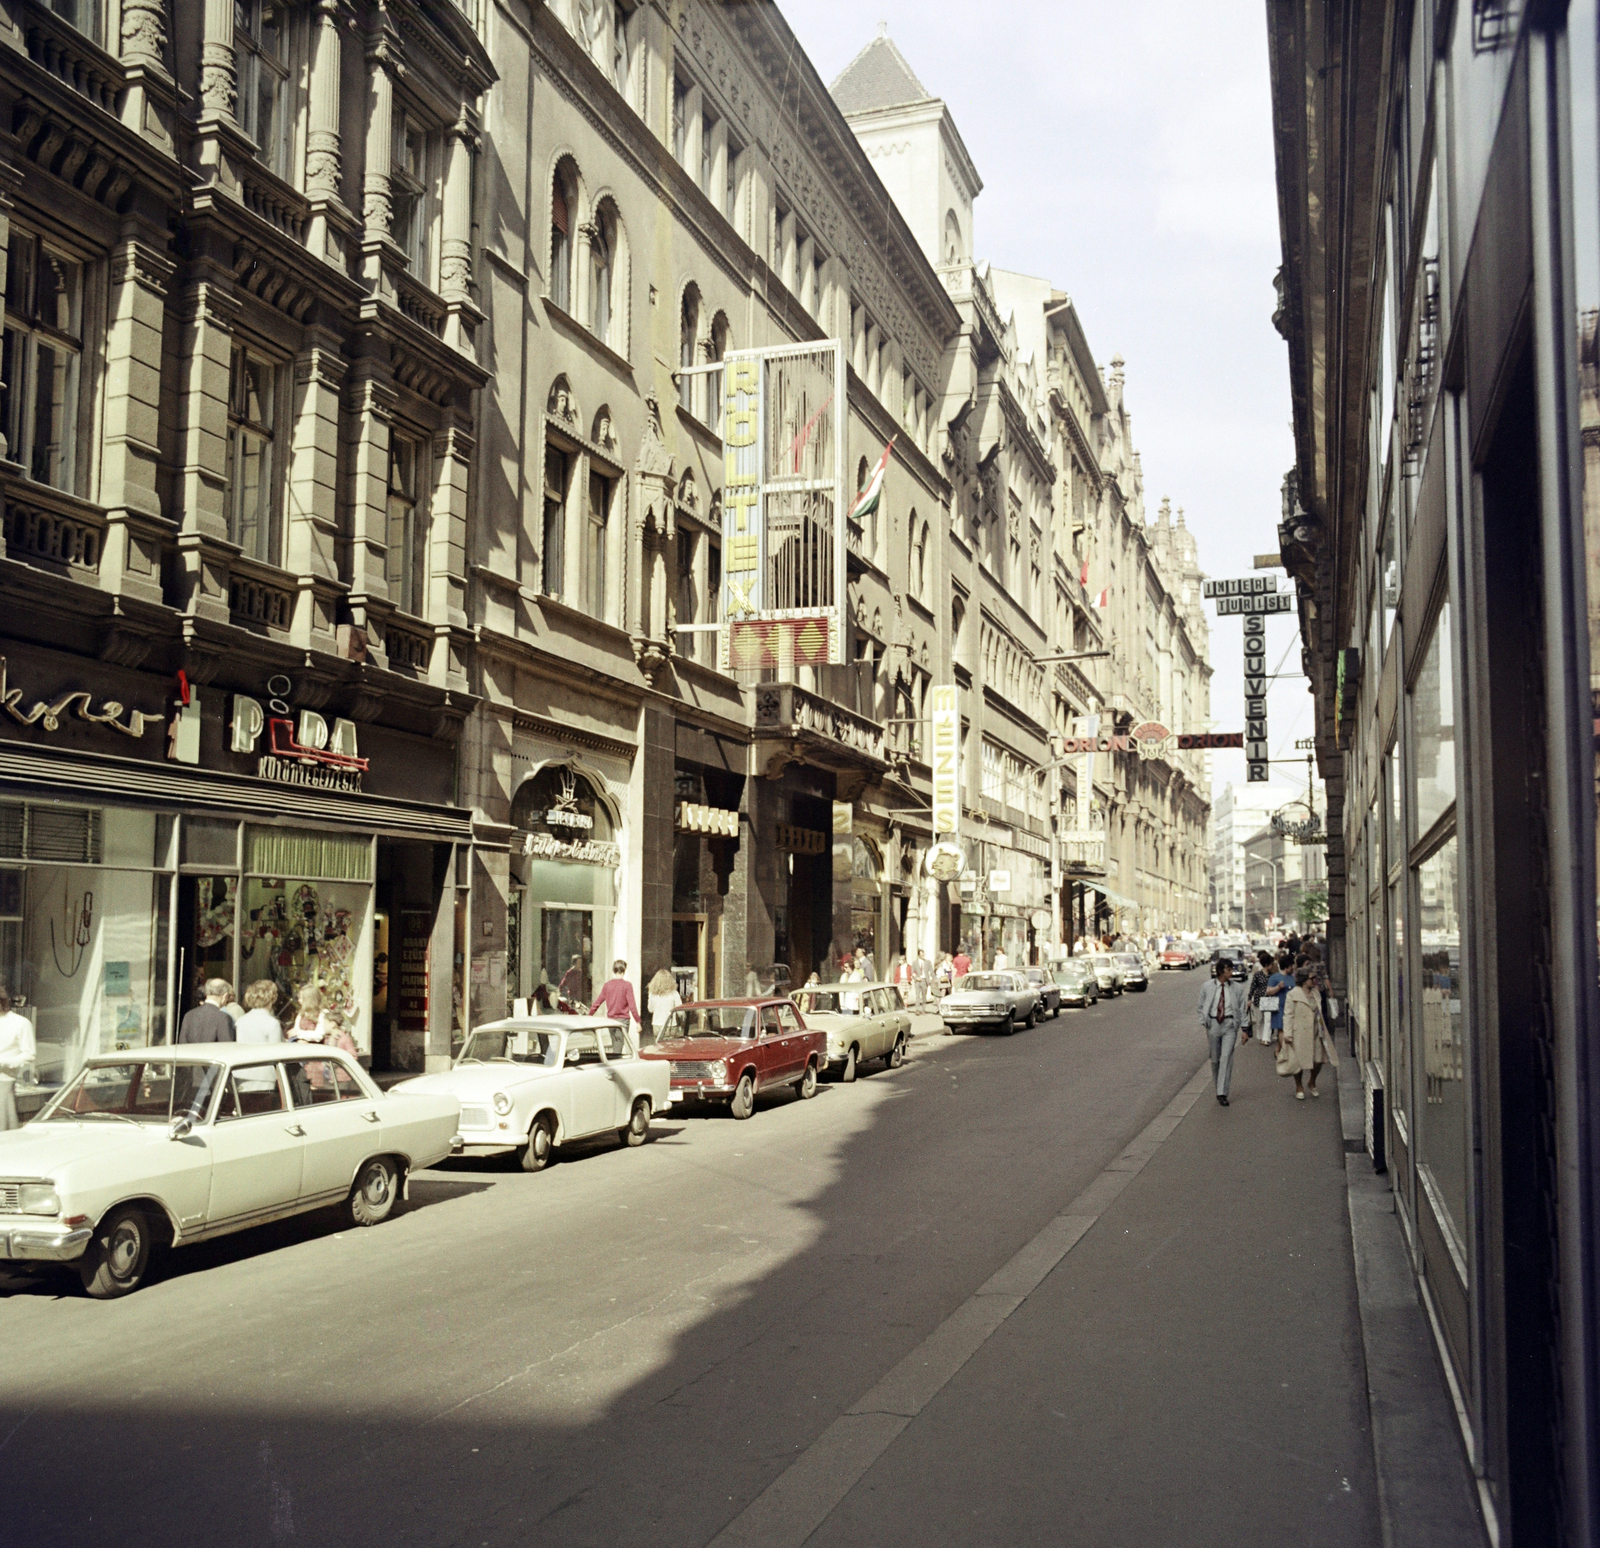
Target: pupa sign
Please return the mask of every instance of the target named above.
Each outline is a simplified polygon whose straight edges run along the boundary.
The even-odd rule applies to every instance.
[[[304,708],[296,715],[288,701],[293,688],[289,679],[279,674],[268,680],[266,703],[239,693],[233,697],[229,747],[233,753],[257,757],[257,776],[279,783],[313,789],[358,793],[369,761],[359,756],[355,722],[336,718],[331,727],[322,715]]]

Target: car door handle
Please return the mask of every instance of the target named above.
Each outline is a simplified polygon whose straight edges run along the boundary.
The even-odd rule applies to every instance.
[[[381,1122],[381,1116],[374,1111],[369,1110],[361,1114],[362,1118],[367,1122],[375,1124]]]
[[[287,1126],[285,1132],[293,1136],[300,1137],[304,1137],[305,1131],[302,1126],[295,1124],[296,1125]]]

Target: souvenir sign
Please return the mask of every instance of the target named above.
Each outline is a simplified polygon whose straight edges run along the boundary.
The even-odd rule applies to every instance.
[[[954,684],[933,686],[930,696],[932,767],[932,827],[936,834],[959,834],[961,805],[960,770],[960,736],[958,690]]]

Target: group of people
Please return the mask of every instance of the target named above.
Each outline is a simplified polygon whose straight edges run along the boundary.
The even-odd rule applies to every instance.
[[[1338,1059],[1329,1023],[1326,970],[1317,943],[1290,936],[1276,956],[1265,950],[1258,953],[1257,964],[1249,976],[1236,978],[1231,958],[1218,958],[1213,978],[1202,989],[1197,1012],[1209,1046],[1217,1102],[1228,1107],[1234,1053],[1254,1036],[1274,1051],[1277,1074],[1294,1080],[1294,1099],[1318,1098],[1317,1080],[1325,1064],[1337,1067]]]
[[[181,1020],[176,1041],[180,1044],[231,1042],[273,1044],[289,1041],[327,1045],[356,1056],[359,1050],[345,1012],[328,1001],[319,986],[309,981],[299,989],[286,1016],[280,1017],[281,990],[272,979],[260,979],[247,986],[242,1005],[235,997],[231,982],[216,976],[205,981],[203,1002],[187,1011]]]

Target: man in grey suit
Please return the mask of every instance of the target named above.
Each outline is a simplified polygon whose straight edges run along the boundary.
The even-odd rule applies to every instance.
[[[1248,1026],[1247,985],[1232,982],[1232,962],[1222,957],[1216,964],[1216,976],[1206,984],[1201,993],[1198,1009],[1201,1024],[1209,1043],[1217,1100],[1220,1105],[1228,1107],[1234,1051],[1249,1035]]]

